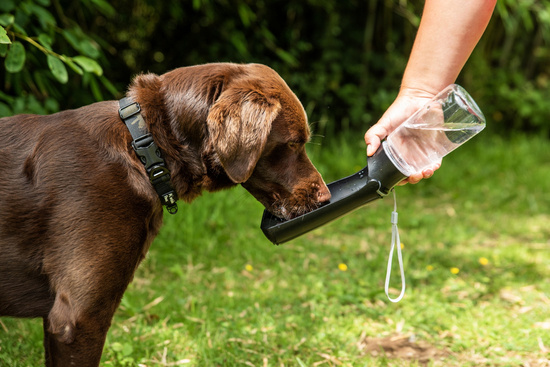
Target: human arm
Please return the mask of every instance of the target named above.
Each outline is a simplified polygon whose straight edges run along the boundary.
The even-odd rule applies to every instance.
[[[400,90],[396,99],[376,124],[371,127],[365,135],[368,157],[375,153],[384,138],[447,85],[454,83],[460,72],[486,28],[497,0],[426,0],[420,24],[404,74]],[[403,182],[416,183],[423,178],[431,177],[439,165],[437,165],[411,176]]]

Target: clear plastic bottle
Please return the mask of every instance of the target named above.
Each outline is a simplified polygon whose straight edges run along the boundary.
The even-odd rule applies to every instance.
[[[470,95],[460,85],[452,84],[444,89],[422,108],[415,113],[387,137],[383,144],[384,149],[388,157],[397,168],[406,176],[421,172],[425,169],[440,163],[442,158],[481,131],[485,126],[485,118],[477,105]]]

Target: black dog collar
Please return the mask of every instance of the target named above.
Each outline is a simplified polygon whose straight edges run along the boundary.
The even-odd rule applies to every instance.
[[[178,197],[170,182],[170,173],[163,158],[160,150],[154,141],[152,136],[147,129],[144,119],[140,112],[141,110],[139,103],[128,97],[119,100],[119,115],[126,125],[133,138],[132,147],[144,165],[150,180],[162,203],[167,209],[170,214],[174,214],[178,211],[177,203]]]

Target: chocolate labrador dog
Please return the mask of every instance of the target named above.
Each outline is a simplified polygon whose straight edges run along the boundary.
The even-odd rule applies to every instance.
[[[304,109],[297,98],[276,72],[264,65],[219,63],[180,68],[162,75],[142,74],[134,79],[124,100],[101,102],[47,116],[21,115],[0,119],[0,178],[0,315],[43,318],[46,366],[98,366],[113,315],[129,282],[161,226],[164,204],[173,212],[177,197],[189,203],[204,190],[215,191],[240,184],[276,216],[291,218],[315,208],[330,198],[330,191],[306,155],[304,146],[310,134]]]

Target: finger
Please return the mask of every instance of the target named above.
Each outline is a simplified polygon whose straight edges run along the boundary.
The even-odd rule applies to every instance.
[[[367,145],[367,156],[370,156],[374,154],[380,145],[381,141],[380,137],[375,134],[372,134],[369,129],[365,135],[365,141]]]
[[[377,140],[379,141],[387,136],[387,129],[379,122],[371,127],[366,133],[365,136],[365,140],[368,144],[370,141]]]
[[[416,184],[423,179],[423,173],[417,173],[408,177],[407,181],[412,184]]]
[[[380,140],[377,140],[379,141],[375,143],[371,143],[367,145],[367,156],[372,156],[378,149],[380,145]]]
[[[421,178],[427,179],[433,176],[434,172],[434,170],[432,169],[427,169],[423,171],[422,170],[422,175],[423,177]]]
[[[365,137],[365,141],[367,145],[367,155],[370,156],[374,154],[380,146],[381,140],[387,136],[386,129],[378,125],[375,125],[366,132]]]

